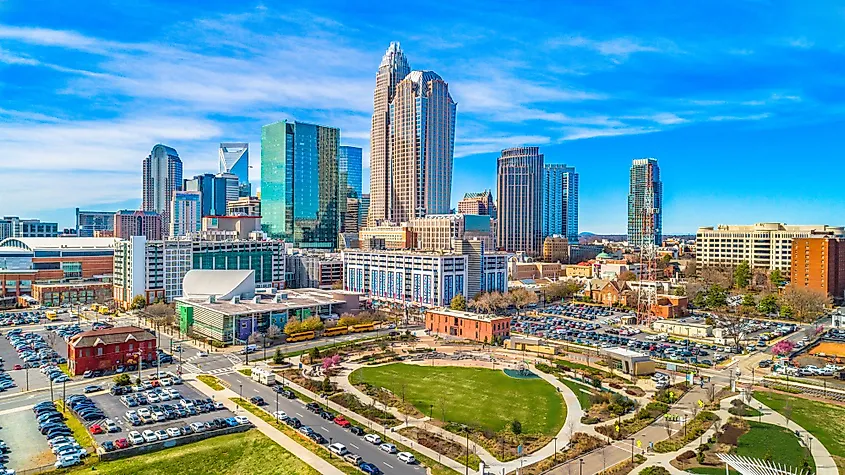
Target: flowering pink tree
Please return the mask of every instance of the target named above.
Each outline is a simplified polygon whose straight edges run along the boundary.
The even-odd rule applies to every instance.
[[[790,353],[794,349],[795,345],[792,341],[784,339],[779,342],[772,347],[771,352],[776,355],[784,355]]]
[[[814,336],[824,333],[825,329],[823,325],[818,325],[814,330]]]
[[[340,364],[340,356],[336,354],[332,356],[324,358],[322,366],[324,371],[328,371]]]

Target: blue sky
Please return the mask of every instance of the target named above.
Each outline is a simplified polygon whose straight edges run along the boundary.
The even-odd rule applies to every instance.
[[[341,127],[342,143],[364,147],[366,160],[375,71],[389,41],[400,41],[413,69],[432,69],[445,78],[458,105],[453,203],[466,192],[495,187],[495,164],[499,149],[523,144],[540,145],[547,161],[573,164],[581,175],[580,231],[625,233],[628,169],[632,158],[654,156],[660,161],[665,190],[664,233],[693,232],[701,224],[769,222],[842,224],[843,126],[845,122],[845,49],[841,34],[845,25],[845,7],[842,3],[733,0],[704,2],[559,1],[472,1],[430,2],[413,8],[377,8],[385,3],[299,2],[294,10],[289,2],[38,1],[0,0],[0,177],[0,213],[59,220],[63,226],[73,225],[73,208],[106,209],[139,205],[141,161],[156,142],[175,146],[185,163],[185,175],[216,170],[219,141],[250,141],[254,181],[259,181],[260,125],[287,118]]]

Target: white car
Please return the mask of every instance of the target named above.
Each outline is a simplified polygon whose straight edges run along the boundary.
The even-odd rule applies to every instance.
[[[173,385],[173,383],[171,379],[169,378],[163,378],[160,380],[160,384],[165,387],[168,387]]]
[[[165,440],[169,438],[169,437],[168,433],[164,430],[159,429],[161,430],[156,430],[154,434],[158,440]]]
[[[199,422],[195,422],[190,424],[190,426],[195,433],[203,432],[206,430],[205,425]]]
[[[145,440],[140,432],[136,431],[131,431],[128,436],[128,438],[129,442],[133,445],[137,445],[141,444],[145,442]]]
[[[153,412],[153,416],[156,422],[162,422],[166,421],[166,417],[164,413],[159,411]]]
[[[169,393],[163,390],[161,392],[157,393],[157,395],[162,402],[166,401],[170,401],[172,398]]]
[[[81,460],[78,456],[74,455],[70,455],[68,456],[62,456],[58,458],[54,465],[56,469],[60,468],[64,468],[71,467],[77,465],[82,464]]]
[[[167,434],[171,437],[177,437],[181,436],[181,431],[177,428],[171,427],[166,430]]]
[[[288,417],[285,412],[281,411],[277,411],[272,414],[277,421],[282,421],[286,419]]]
[[[346,446],[340,443],[333,443],[328,447],[330,451],[340,456],[346,455],[347,451]]]
[[[115,422],[110,419],[106,419],[101,425],[107,432],[112,433],[120,431],[120,429]]]
[[[408,452],[399,452],[397,456],[399,460],[407,464],[414,464],[416,461],[414,455]]]
[[[364,440],[372,444],[377,445],[381,444],[382,440],[380,436],[379,435],[374,433],[371,433],[364,436]]]
[[[395,445],[390,443],[384,443],[379,446],[379,448],[383,451],[392,454],[396,453],[398,451]]]
[[[197,354],[198,357],[208,357],[208,353],[204,351],[198,351]]]
[[[148,429],[143,431],[142,436],[145,442],[154,442],[158,441],[158,438],[155,433],[151,430]]]
[[[161,400],[158,396],[157,394],[150,392],[146,392],[146,397],[150,404],[158,403],[162,401]]]
[[[136,411],[138,416],[143,418],[147,418],[151,417],[152,414],[149,408],[140,408]]]
[[[179,399],[183,398],[182,397],[181,393],[179,391],[172,389],[170,389],[167,391],[170,396],[172,400]]]
[[[240,416],[235,416],[235,420],[241,425],[246,425],[250,424],[250,423],[249,419],[245,416],[239,415]]]

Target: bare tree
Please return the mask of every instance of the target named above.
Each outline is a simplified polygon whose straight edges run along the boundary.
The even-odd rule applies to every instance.
[[[267,338],[273,340],[277,338],[281,335],[282,331],[277,325],[270,325],[267,330],[266,333]]]
[[[707,388],[707,396],[709,401],[707,402],[713,403],[715,400],[715,396],[716,392],[715,388],[715,384],[711,383]]]
[[[781,298],[782,303],[793,310],[795,318],[801,321],[811,321],[823,314],[825,306],[832,303],[831,298],[825,293],[819,290],[793,285],[788,285],[784,291]]]
[[[791,419],[793,408],[792,400],[788,398],[783,408],[783,414],[786,420],[786,425],[787,429],[789,427],[789,423]]]
[[[248,336],[247,342],[250,344],[255,344],[259,342],[263,337],[264,336],[260,333],[255,331]]]
[[[707,285],[718,285],[724,288],[730,288],[733,282],[733,269],[728,267],[710,266],[701,266],[698,273],[702,281]]]
[[[741,341],[746,333],[743,331],[744,325],[744,320],[740,315],[734,314],[726,314],[728,313],[719,316],[716,322],[716,326],[722,329],[726,338],[730,338],[733,342],[735,348],[739,348]]]
[[[508,292],[507,297],[517,310],[517,315],[524,308],[529,305],[537,303],[538,299],[537,295],[535,293],[524,288],[516,288]]]

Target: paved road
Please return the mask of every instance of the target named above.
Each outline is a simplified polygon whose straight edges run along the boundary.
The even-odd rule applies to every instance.
[[[294,400],[289,400],[283,397],[278,397],[278,409],[289,415],[297,418],[304,424],[319,432],[327,439],[344,444],[348,450],[359,455],[369,462],[374,463],[387,474],[425,475],[425,471],[419,464],[407,465],[399,461],[394,454],[388,454],[345,429],[306,410],[303,402],[298,399]],[[237,393],[243,390],[243,397],[247,399],[258,394],[268,403],[265,409],[273,413],[276,409],[276,399],[277,394],[268,387],[254,382],[241,374],[236,372],[217,376],[228,383],[233,391]]]

